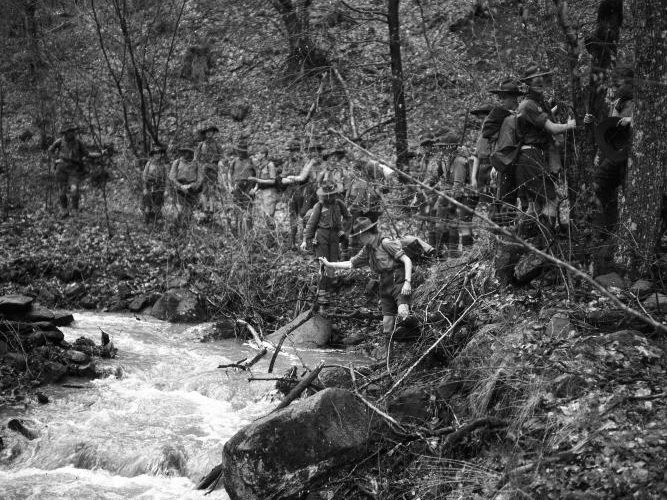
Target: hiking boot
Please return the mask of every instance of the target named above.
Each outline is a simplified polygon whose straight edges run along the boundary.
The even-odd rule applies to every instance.
[[[366,336],[360,332],[356,332],[352,334],[345,337],[341,342],[343,344],[349,346],[357,345],[364,342],[366,340]]]

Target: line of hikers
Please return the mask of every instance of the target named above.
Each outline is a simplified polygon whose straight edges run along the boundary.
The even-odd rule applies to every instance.
[[[270,227],[275,227],[277,202],[285,202],[289,216],[290,247],[313,251],[323,267],[317,298],[321,313],[326,313],[334,291],[334,269],[368,265],[380,275],[380,293],[385,333],[394,331],[396,317],[408,318],[411,293],[412,262],[404,241],[383,237],[379,230],[379,217],[387,212],[383,195],[391,189],[399,189],[407,211],[426,228],[428,242],[438,255],[454,256],[473,244],[472,217],[480,201],[485,203],[492,219],[502,226],[514,226],[519,235],[551,237],[558,227],[559,196],[556,188],[564,133],[576,127],[573,117],[561,124],[554,116],[565,111],[548,105],[544,93],[551,73],[531,63],[518,82],[508,79],[489,92],[497,97],[496,101],[473,110],[472,114],[483,119],[473,152],[464,143],[465,133],[448,126],[420,134],[420,153],[411,157],[408,173],[461,203],[465,209],[442,197],[414,186],[401,184],[390,169],[375,161],[355,159],[342,147],[325,148],[313,139],[292,139],[286,144],[284,156],[271,156],[265,148],[253,159],[249,154],[248,136],[238,139],[232,160],[228,160],[214,138],[219,128],[209,123],[200,127],[201,140],[194,148],[186,145],[178,149],[178,157],[169,165],[165,147],[153,147],[143,173],[145,222],[154,224],[160,217],[165,194],[171,187],[178,210],[176,224],[188,223],[198,205],[208,218],[221,211],[237,235],[253,226],[253,215],[260,213]],[[627,131],[632,123],[632,71],[619,68],[614,81],[613,128],[607,120],[598,126],[601,148],[595,192],[603,208],[602,227],[613,232],[615,190],[622,185],[629,141]],[[68,208],[68,193],[76,209],[80,178],[77,166],[88,153],[75,135],[76,127],[63,127],[64,136],[49,149],[58,156],[57,176],[63,209]],[[226,200],[233,207],[225,211],[222,206]],[[78,189],[67,190],[74,183]],[[586,124],[593,121],[587,114]]]

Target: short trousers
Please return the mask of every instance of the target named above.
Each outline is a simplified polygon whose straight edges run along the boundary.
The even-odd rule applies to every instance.
[[[406,296],[401,293],[402,288],[405,281],[405,269],[403,267],[388,271],[385,271],[380,274],[379,291],[379,295],[381,306],[383,316],[395,316],[398,312],[398,305],[403,304],[411,305],[411,296]]]

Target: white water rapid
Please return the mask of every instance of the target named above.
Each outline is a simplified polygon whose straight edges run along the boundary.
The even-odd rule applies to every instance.
[[[0,408],[0,421],[4,446],[0,453],[0,496],[3,500],[102,499],[227,499],[223,489],[206,496],[193,489],[197,481],[219,463],[223,444],[240,428],[266,413],[277,404],[271,382],[247,382],[248,373],[216,368],[220,364],[233,363],[258,352],[235,341],[199,343],[200,329],[125,315],[77,313],[73,326],[62,329],[70,342],[83,335],[98,341],[101,327],[109,334],[118,350],[118,359],[97,363],[103,366],[120,367],[121,376],[87,381],[68,379],[70,384],[83,384],[85,388],[42,387],[51,402],[45,405],[31,403],[27,409]],[[10,418],[24,418],[40,435],[32,441],[5,428]],[[322,358],[335,362],[347,356],[335,351],[306,351],[298,354],[309,367]],[[301,364],[293,354],[281,355],[274,371],[281,374],[290,364]],[[257,373],[266,373],[271,352],[252,369]]]

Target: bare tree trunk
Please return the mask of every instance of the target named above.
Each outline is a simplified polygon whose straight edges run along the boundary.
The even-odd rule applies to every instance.
[[[395,126],[395,136],[397,160],[396,165],[402,171],[406,171],[408,164],[408,154],[407,123],[404,92],[402,62],[401,58],[400,37],[399,0],[388,0],[387,14],[388,16],[389,38],[392,78],[392,88],[394,100]]]
[[[632,154],[629,162],[624,197],[621,209],[620,243],[616,259],[634,275],[642,275],[648,272],[653,261],[661,225],[660,212],[665,185],[665,166],[667,162],[667,87],[667,3],[650,0],[635,0],[633,5],[635,45],[635,106],[633,119],[634,133]]]
[[[317,47],[310,37],[309,32],[309,15],[310,0],[272,0],[272,4],[281,16],[288,36],[289,52],[287,69],[289,74],[297,74],[304,70],[308,70],[327,66],[328,64],[325,54]]]

